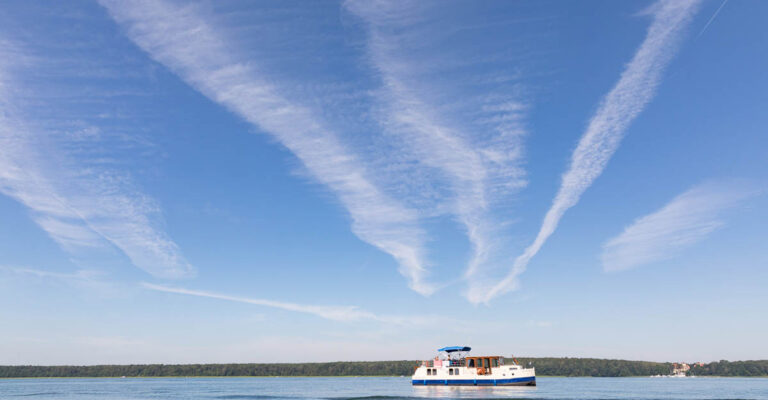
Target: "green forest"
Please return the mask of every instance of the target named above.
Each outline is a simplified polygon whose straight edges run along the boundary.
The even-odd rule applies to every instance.
[[[179,365],[161,364],[134,365],[56,366],[0,366],[0,378],[85,377],[180,377],[207,376],[349,376],[411,376],[417,361],[377,361],[370,362],[285,363],[263,364],[190,364]],[[620,377],[663,375],[671,373],[672,363],[583,358],[518,358],[519,363],[525,366],[531,365],[535,367],[537,376],[563,376]],[[706,364],[700,366],[694,365],[688,375],[705,376],[768,376],[768,360],[731,362],[723,360]]]
[[[702,366],[694,365],[688,375],[701,376],[745,376],[747,377],[768,376],[768,360],[734,361],[720,360],[722,361],[709,363]]]

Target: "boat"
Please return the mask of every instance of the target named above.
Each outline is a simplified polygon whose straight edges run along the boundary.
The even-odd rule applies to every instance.
[[[458,385],[479,386],[483,385],[498,386],[536,386],[535,368],[524,368],[513,358],[511,364],[505,364],[505,359],[500,356],[468,356],[472,348],[465,346],[452,346],[438,349],[438,354],[434,359],[422,362],[416,366],[412,379],[412,385]]]

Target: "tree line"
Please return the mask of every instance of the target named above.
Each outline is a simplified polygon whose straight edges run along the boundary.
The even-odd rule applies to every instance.
[[[768,376],[768,360],[732,361],[722,360],[717,362],[713,362],[701,365],[693,365],[690,371],[688,371],[688,375],[701,376],[733,376],[756,377],[761,377]]]
[[[540,376],[562,376],[575,377],[579,376],[602,377],[619,377],[665,375],[671,372],[672,364],[655,362],[584,358],[519,358],[518,362],[524,366],[533,365],[536,369],[536,374]]]
[[[305,363],[187,364],[180,365],[166,364],[70,366],[0,366],[0,378],[88,377],[139,377],[254,376],[411,376],[418,361],[398,361],[348,362]],[[665,375],[671,373],[673,363],[583,358],[519,358],[518,362],[524,366],[534,366],[538,376],[564,376],[619,377]],[[688,374],[699,376],[768,376],[768,360],[728,362],[724,360],[701,365],[694,365]]]

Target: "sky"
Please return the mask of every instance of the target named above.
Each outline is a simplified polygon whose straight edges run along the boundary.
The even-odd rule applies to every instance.
[[[768,134],[768,32],[763,25],[768,3],[754,0],[606,1],[323,1],[77,1],[64,3],[6,2],[0,9],[0,365],[247,362],[427,359],[443,346],[468,345],[478,354],[587,357],[686,362],[768,358],[766,306],[768,302]]]

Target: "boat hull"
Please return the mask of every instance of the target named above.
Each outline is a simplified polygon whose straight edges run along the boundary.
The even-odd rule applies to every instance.
[[[418,385],[422,386],[431,385],[456,386],[536,386],[536,380],[534,375],[530,377],[526,377],[502,379],[412,379],[412,385]]]

